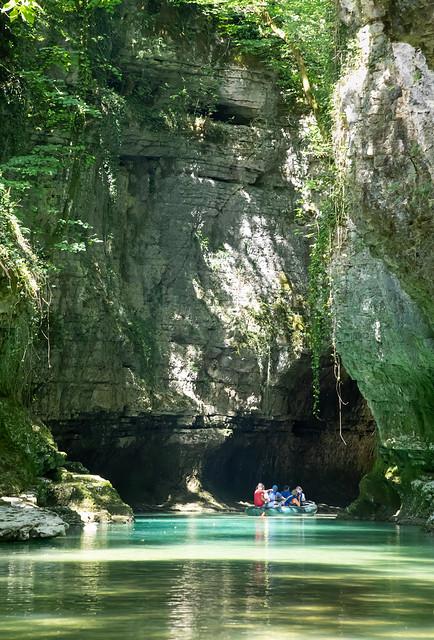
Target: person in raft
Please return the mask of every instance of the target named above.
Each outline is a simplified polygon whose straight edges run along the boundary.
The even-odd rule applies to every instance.
[[[289,490],[289,486],[285,485],[283,490],[280,495],[285,499],[283,503],[287,505],[294,504],[300,507],[306,500],[305,495],[301,486],[298,486],[292,491]],[[298,505],[296,501],[298,501]]]
[[[301,505],[302,504],[305,502],[306,502],[306,498],[302,488],[301,486],[297,486],[295,489],[295,490],[297,493],[297,497]]]
[[[305,496],[301,487],[297,486],[294,490],[290,491],[288,486],[286,485],[281,493],[284,499],[282,506],[296,506],[300,507],[305,500]]]
[[[282,496],[280,492],[278,491],[278,487],[275,483],[269,491],[268,489],[268,502],[266,506],[269,508],[274,507],[281,505],[282,501]]]
[[[285,500],[283,504],[285,504],[287,499],[292,495],[288,485],[285,485],[283,488],[282,492],[281,490],[281,495]]]
[[[292,489],[290,496],[286,499],[285,504],[287,506],[296,506],[300,507],[300,501],[299,501],[296,489]]]
[[[254,505],[257,507],[261,508],[265,508],[265,507],[269,500],[268,497],[268,493],[266,489],[265,491],[265,487],[262,483],[258,483],[254,493]]]

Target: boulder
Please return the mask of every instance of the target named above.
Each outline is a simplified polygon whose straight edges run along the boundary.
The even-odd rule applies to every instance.
[[[45,480],[39,491],[38,500],[40,504],[57,512],[72,525],[93,522],[120,522],[127,523],[133,520],[133,511],[121,498],[109,481],[97,475],[74,473],[62,468],[59,472],[59,477],[57,481]]]
[[[68,525],[57,515],[51,511],[22,503],[17,502],[13,505],[3,500],[0,506],[0,541],[23,541],[35,538],[49,538],[61,535],[65,535]]]

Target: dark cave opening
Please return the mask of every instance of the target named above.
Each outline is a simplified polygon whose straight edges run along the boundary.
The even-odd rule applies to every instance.
[[[50,426],[60,447],[68,453],[69,459],[81,462],[92,472],[109,479],[125,501],[137,511],[155,508],[170,508],[177,504],[204,500],[199,486],[223,503],[233,505],[239,501],[251,501],[254,488],[259,481],[267,486],[288,484],[292,488],[298,484],[303,487],[308,498],[318,502],[342,507],[348,505],[357,497],[360,479],[373,467],[376,445],[375,422],[355,382],[343,372],[341,393],[346,402],[339,417],[333,367],[323,366],[321,378],[321,418],[314,417],[312,412],[311,371],[308,358],[299,363],[296,374],[282,381],[281,395],[287,399],[287,412],[285,416],[273,417],[252,414],[248,415],[216,416],[148,413],[135,416],[117,415],[108,413],[90,414],[77,419],[51,422]]]
[[[88,416],[83,419],[50,424],[61,448],[67,451],[70,459],[80,461],[91,471],[109,479],[125,501],[139,511],[157,506],[169,508],[177,503],[194,502],[197,497],[188,490],[188,479],[196,477],[203,487],[219,500],[232,505],[239,501],[251,501],[254,487],[260,480],[268,486],[275,484],[302,485],[309,499],[337,506],[346,506],[358,496],[358,485],[363,475],[369,471],[373,462],[375,437],[373,420],[367,419],[364,404],[360,399],[358,406],[349,411],[345,419],[344,444],[340,436],[335,420],[300,419],[272,420],[250,416],[227,418],[220,428],[206,423],[203,416],[198,416],[186,426],[183,415],[119,417],[106,415]]]
[[[247,107],[239,106],[241,105],[225,104],[218,104],[209,116],[213,121],[236,125],[242,125],[249,126],[257,115],[256,111],[253,111]]]
[[[359,431],[345,431],[346,446],[336,431],[327,431],[317,430],[306,424],[306,430],[300,432],[304,425],[297,424],[296,431],[289,425],[277,425],[269,432],[249,433],[236,431],[219,449],[213,452],[204,462],[202,476],[204,487],[214,494],[229,502],[236,500],[251,501],[254,488],[258,482],[263,482],[268,488],[275,484],[281,487],[286,484],[292,488],[299,484],[303,487],[308,498],[314,501],[342,507],[349,505],[358,495],[359,481],[372,467],[374,444],[374,432],[369,430],[363,433]]]

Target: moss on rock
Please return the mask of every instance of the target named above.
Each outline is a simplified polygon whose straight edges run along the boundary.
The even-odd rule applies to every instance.
[[[110,482],[99,476],[90,474],[74,473],[62,468],[59,472],[57,481],[46,481],[40,484],[38,499],[38,503],[49,508],[66,507],[79,514],[83,521],[105,522],[118,521],[128,522],[132,520],[133,514],[132,509],[122,501],[119,495]]]
[[[0,493],[6,494],[19,492],[33,484],[37,477],[56,470],[64,462],[65,454],[59,452],[54,442],[52,434],[46,426],[31,419],[28,412],[15,401],[11,399],[0,398]]]
[[[127,522],[132,520],[132,509],[123,502],[110,482],[98,476],[70,471],[60,465],[67,464],[76,471],[87,471],[80,463],[65,463],[66,454],[59,452],[50,431],[46,426],[31,419],[28,412],[14,400],[2,398],[0,402],[0,495],[17,495],[31,487],[36,488],[38,506],[49,507],[70,524],[76,525],[83,522],[109,522],[116,521]]]
[[[347,508],[347,514],[353,517],[362,519],[387,520],[396,514],[400,507],[401,501],[399,494],[391,481],[387,477],[387,469],[385,464],[379,457],[372,470],[362,478],[359,486],[360,490],[359,497]]]
[[[364,519],[374,519],[393,520],[400,523],[414,523],[425,524],[428,529],[433,528],[434,520],[434,474],[423,468],[412,459],[387,452],[381,450],[373,469],[362,480],[360,484],[360,494],[356,501],[347,509],[347,514],[353,517]]]

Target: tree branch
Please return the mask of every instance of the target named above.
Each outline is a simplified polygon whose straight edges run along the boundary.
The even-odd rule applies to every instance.
[[[289,48],[297,64],[301,79],[302,86],[306,101],[311,110],[320,131],[323,137],[327,137],[323,126],[320,121],[318,104],[308,76],[307,68],[302,54],[300,50],[289,38],[287,34],[284,30],[277,26],[267,10],[262,10],[262,17],[269,28],[271,29],[272,33],[285,42]]]

